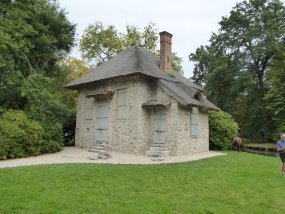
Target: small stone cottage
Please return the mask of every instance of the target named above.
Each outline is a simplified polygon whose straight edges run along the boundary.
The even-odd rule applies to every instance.
[[[151,53],[139,46],[133,46],[123,51],[92,71],[68,83],[65,88],[78,90],[78,103],[76,123],[76,129],[75,146],[85,148],[103,147],[107,150],[127,153],[152,155],[158,152],[163,154],[182,155],[209,150],[208,110],[218,110],[218,108],[204,97],[202,88],[188,80],[180,74],[170,75],[171,67],[171,43],[172,35],[165,31],[160,33],[160,61]]]

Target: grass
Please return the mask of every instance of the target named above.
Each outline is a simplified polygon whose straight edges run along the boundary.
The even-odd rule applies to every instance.
[[[259,145],[262,144],[260,145],[265,144],[274,144],[277,142],[270,142],[266,140],[262,139],[256,139],[242,138],[242,144],[255,144]]]
[[[254,144],[248,144],[244,145],[247,146],[259,148],[268,148],[275,149],[276,147],[276,145],[271,143],[256,144],[252,143]]]
[[[0,169],[0,213],[135,213],[239,213],[285,213],[284,196],[285,179],[280,174],[281,161],[277,158],[246,153],[227,152],[228,156],[223,156],[185,163],[154,165],[115,165],[93,164],[65,164],[23,167]]]

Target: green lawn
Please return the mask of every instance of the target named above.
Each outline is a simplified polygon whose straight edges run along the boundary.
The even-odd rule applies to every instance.
[[[153,214],[164,213],[285,213],[284,193],[285,187],[285,179],[280,174],[280,158],[244,153],[228,152],[227,156],[216,157],[187,163],[155,165],[114,165],[92,164],[63,164],[0,169],[0,213],[115,213],[149,213]]]
[[[261,144],[248,144],[244,145],[247,146],[259,148],[268,148],[275,149],[276,148],[276,144],[268,143],[265,143]]]

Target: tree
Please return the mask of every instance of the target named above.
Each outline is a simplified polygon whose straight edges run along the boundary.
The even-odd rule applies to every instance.
[[[75,25],[70,23],[67,19],[65,11],[60,8],[55,0],[6,0],[0,2],[0,109],[0,115],[12,111],[11,109],[24,110],[29,120],[35,121],[40,123],[44,130],[43,137],[43,144],[41,148],[41,152],[51,152],[58,151],[62,144],[64,127],[71,114],[69,109],[62,103],[64,80],[68,74],[61,68],[57,62],[65,57],[70,50],[74,43]],[[11,133],[12,136],[18,133]]]
[[[136,44],[140,45],[144,47],[148,50],[154,52],[155,50],[157,38],[157,31],[154,27],[154,23],[149,23],[147,27],[144,28],[144,32],[140,32],[138,28],[134,26],[128,25],[126,27],[127,34],[119,33],[113,25],[105,26],[100,22],[96,21],[95,24],[89,25],[85,31],[80,41],[80,49],[84,58],[94,63],[95,66],[99,65],[103,63],[126,48],[132,45]]]
[[[131,46],[136,44],[141,46],[154,54],[157,54],[156,50],[157,46],[158,34],[154,23],[150,22],[141,33],[139,28],[135,26],[129,25],[126,26],[126,33],[121,33],[116,30],[115,26],[111,25],[105,26],[100,22],[96,21],[94,24],[89,25],[85,31],[80,41],[80,50],[84,59],[88,60],[93,66],[97,66],[105,62],[123,50]],[[172,53],[172,59],[173,71],[178,72],[182,72],[182,68],[181,64],[182,60],[176,53]]]
[[[182,58],[178,56],[176,52],[172,52],[171,54],[172,62],[171,60],[172,66],[172,72],[176,73],[178,72],[182,74],[183,74],[183,69],[181,64],[183,60],[182,59]]]
[[[264,83],[266,76],[270,69],[272,61],[284,43],[285,27],[284,29],[285,15],[285,9],[283,4],[278,0],[250,0],[237,3],[231,12],[229,17],[223,17],[220,23],[220,28],[218,34],[212,34],[210,41],[211,43],[210,48],[201,48],[194,54],[190,55],[190,59],[196,61],[195,72],[193,79],[202,79],[206,76],[205,82],[208,94],[214,93],[216,98],[224,96],[223,89],[219,91],[217,87],[225,87],[224,90],[229,90],[228,95],[233,95],[227,97],[226,103],[234,101],[235,103],[223,105],[232,107],[229,109],[223,109],[227,111],[236,111],[238,107],[236,98],[240,96],[246,96],[247,105],[248,107],[244,113],[253,115],[250,119],[250,123],[254,125],[247,134],[254,135],[260,134],[261,137],[266,137],[269,131],[268,122],[269,120],[263,99],[267,89]],[[222,78],[221,84],[215,82],[220,80]],[[236,119],[241,115],[235,115]]]
[[[21,84],[25,78],[36,73],[42,73],[48,75],[54,75],[58,70],[56,62],[65,56],[70,50],[73,45],[75,29],[75,25],[71,24],[66,18],[64,10],[60,9],[55,1],[45,0],[8,0],[0,2],[0,38],[1,42],[0,49],[0,105],[10,108],[23,108],[26,102],[19,97]]]
[[[285,82],[285,53],[283,50],[283,53],[280,53],[277,58],[273,61],[273,65],[271,70],[268,75],[267,84],[268,84],[270,89],[269,90],[266,94],[264,100],[265,98],[266,106],[267,109],[270,113],[271,118],[272,116],[272,138],[276,140],[279,139],[280,133],[284,133],[285,131],[285,120],[284,122],[285,114],[284,104],[285,102],[285,88],[284,90]]]
[[[189,56],[189,60],[194,62],[198,62],[194,65],[193,75],[190,79],[196,84],[200,86],[203,86],[203,83],[205,83],[206,75],[207,75],[207,71],[211,69],[209,67],[210,61],[210,57],[212,56],[214,56],[209,53],[209,47],[207,46],[199,46],[201,47],[197,48],[195,53],[191,53]]]
[[[121,36],[117,31],[113,25],[105,27],[101,22],[97,22],[94,24],[88,26],[81,38],[80,43],[80,49],[82,56],[88,60],[93,62],[94,65],[99,65],[103,63],[115,55],[122,51],[123,47]]]
[[[85,64],[84,60],[70,57],[60,63],[63,70],[67,70],[68,74],[65,79],[64,81],[67,83],[91,71],[91,68]],[[73,90],[65,90],[64,94],[65,94],[64,98],[64,103],[71,109],[72,109],[76,110],[77,104],[77,91]]]

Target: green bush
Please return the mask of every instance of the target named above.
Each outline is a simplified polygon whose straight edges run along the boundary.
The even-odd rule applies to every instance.
[[[54,141],[51,140],[47,141],[42,145],[41,150],[42,153],[54,153],[60,151],[62,147],[62,145],[55,141]]]
[[[29,119],[25,113],[25,112],[17,110],[9,110],[0,115],[0,159],[19,158],[36,155],[43,153],[53,153],[61,150],[63,143],[62,125],[58,123],[51,124],[47,124],[43,127],[40,123],[34,120]]]
[[[42,126],[38,122],[28,119],[23,111],[15,110],[9,110],[1,115],[0,120],[0,159],[15,158],[26,157],[32,155],[36,155],[40,154],[43,141],[42,137],[44,132]]]
[[[231,115],[225,112],[221,111],[216,112],[212,111],[209,111],[209,131],[210,149],[221,150],[228,150],[232,148],[232,143],[234,138],[238,131],[238,124],[236,123]]]
[[[51,153],[55,152],[60,151],[63,145],[63,138],[62,125],[59,123],[56,123],[52,124],[45,124],[44,126],[44,130],[45,132],[43,137],[44,139],[44,144],[42,145],[41,152],[44,153]]]

